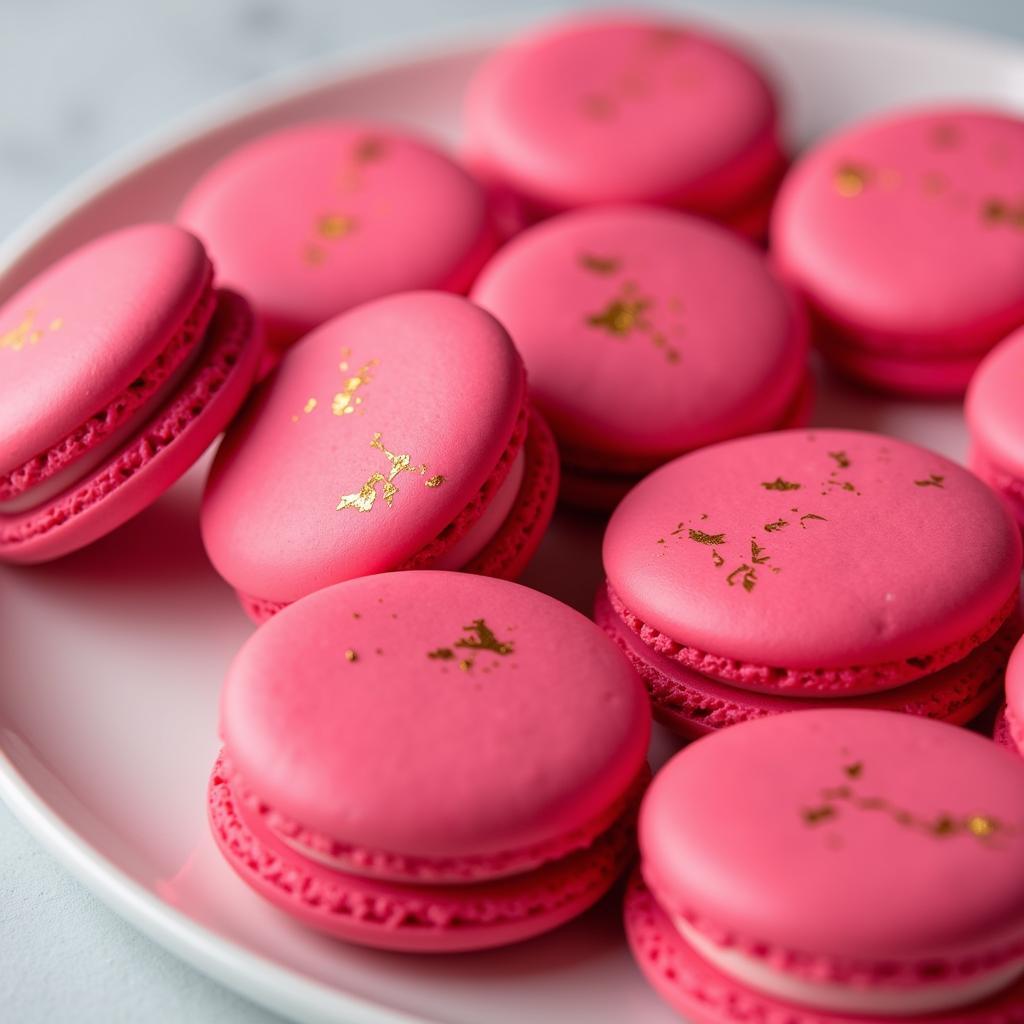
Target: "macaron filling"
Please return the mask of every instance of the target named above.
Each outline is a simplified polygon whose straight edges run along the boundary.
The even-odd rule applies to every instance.
[[[0,516],[22,513],[44,504],[85,477],[119,450],[148,418],[159,410],[182,383],[203,350],[208,328],[217,304],[217,294],[212,283],[212,268],[207,266],[206,276],[196,301],[183,322],[157,357],[124,389],[86,421],[56,444],[0,477]]]
[[[782,1000],[832,1012],[911,1016],[958,1008],[982,1001],[1009,986],[1024,973],[1024,959],[1018,957],[1005,964],[967,976],[923,981],[919,984],[886,986],[875,981],[870,987],[816,980],[787,972],[765,958],[751,956],[738,949],[716,943],[681,916],[673,914],[672,922],[684,940],[715,968],[746,986]]]
[[[1014,589],[995,614],[974,633],[939,648],[902,659],[874,664],[841,667],[795,668],[762,665],[714,654],[686,644],[683,640],[668,636],[630,611],[609,581],[607,585],[608,601],[621,621],[653,651],[699,673],[743,689],[784,693],[788,696],[839,697],[895,688],[925,677],[961,660],[995,635],[1019,605],[1019,588]]]
[[[462,568],[475,560],[499,532],[516,508],[528,476],[525,451],[527,435],[531,430],[531,420],[535,416],[525,400],[517,418],[513,433],[497,464],[472,501],[431,541],[395,570],[432,568],[454,570]],[[271,617],[292,602],[260,598],[239,592],[239,596],[248,613],[259,621]]]
[[[595,604],[595,620],[625,654],[646,685],[653,702],[655,717],[670,727],[687,735],[699,735],[742,722],[786,712],[820,706],[820,701],[740,689],[701,674],[651,649],[620,619],[611,606],[606,590],[600,591]],[[842,699],[842,705],[892,710],[960,724],[969,722],[991,704],[1001,685],[1007,656],[1024,629],[1024,619],[1019,612],[1011,616],[991,639],[977,647],[961,660],[919,680],[880,693]]]
[[[558,836],[521,848],[494,854],[457,857],[432,857],[375,850],[344,842],[303,826],[267,806],[249,789],[232,767],[226,755],[222,755],[219,770],[247,812],[258,816],[264,826],[278,839],[301,856],[333,870],[362,877],[398,882],[437,885],[456,885],[500,879],[531,872],[550,862],[557,861],[588,848],[627,818],[632,820],[651,775],[646,766],[622,795],[607,806],[597,817]]]
[[[216,295],[216,307],[201,351],[203,357],[194,359],[177,386],[144,424],[136,426],[130,437],[102,463],[83,475],[53,500],[27,512],[0,518],[0,545],[15,550],[19,545],[31,542],[60,527],[95,506],[134,479],[184,435],[194,429],[210,406],[215,405],[223,392],[230,390],[230,383],[241,372],[246,365],[245,354],[253,339],[254,324],[252,311],[247,302],[232,291],[219,291]],[[211,435],[204,446],[214,439]]]

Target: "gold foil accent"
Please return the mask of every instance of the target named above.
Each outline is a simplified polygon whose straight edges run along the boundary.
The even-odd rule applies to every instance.
[[[601,328],[614,335],[622,337],[628,336],[633,330],[644,330],[648,327],[644,314],[651,304],[651,300],[640,297],[626,285],[619,296],[610,301],[604,310],[586,317],[586,323],[590,326]]]
[[[780,491],[790,491],[799,490],[802,486],[800,483],[788,481],[778,476],[775,480],[761,483],[762,487],[767,490]]]
[[[839,195],[848,198],[856,197],[862,193],[870,178],[870,172],[862,166],[850,163],[841,165],[836,171],[834,178],[834,186]]]
[[[372,371],[378,364],[378,360],[374,359],[361,366],[358,371],[344,382],[342,390],[333,396],[331,407],[333,414],[337,416],[348,415],[354,412],[363,401],[362,397],[357,395],[358,391],[372,380]],[[343,363],[338,364],[343,373],[347,363]]]
[[[605,257],[590,253],[581,253],[579,256],[579,263],[584,269],[596,274],[605,275],[613,274],[620,269],[620,260],[613,257]]]
[[[808,513],[800,516],[799,522],[802,529],[806,529],[806,520],[827,521],[827,517],[812,513]]]
[[[25,312],[20,322],[8,330],[0,334],[0,351],[7,350],[17,352],[28,346],[34,346],[42,340],[47,331],[54,332],[60,330],[63,325],[63,319],[58,317],[53,319],[47,328],[42,328],[36,324],[37,310],[30,309]]]
[[[446,478],[442,475],[438,474],[429,478],[425,482],[425,486],[429,488],[436,488],[444,484]]]
[[[334,213],[321,216],[317,222],[317,233],[323,238],[330,240],[342,238],[351,233],[356,228],[356,222],[354,218],[348,215]]]
[[[763,528],[765,532],[769,533],[778,532],[790,524],[784,519],[780,518],[773,522],[764,524]]]
[[[349,663],[358,661],[358,655],[356,651],[352,649],[347,649],[344,654],[345,658]]]
[[[944,490],[944,476],[933,473],[931,473],[927,479],[913,481],[917,487],[936,487]]]
[[[841,450],[834,452],[828,452],[829,457],[835,460],[839,468],[849,468],[851,462],[846,452]]]
[[[472,621],[470,625],[463,627],[463,632],[470,635],[460,637],[451,646],[441,647],[427,653],[427,657],[433,660],[449,661],[456,659],[455,649],[472,651],[474,656],[462,658],[459,662],[459,668],[463,671],[471,671],[480,652],[489,652],[503,658],[514,653],[514,643],[510,641],[501,641],[487,624],[485,619],[480,618]]]
[[[712,562],[715,567],[719,568],[724,565],[725,561],[723,557],[716,550],[712,549]]]
[[[307,414],[311,413],[317,406],[317,401],[315,397],[310,397],[306,402],[302,411]]]
[[[1019,834],[1019,830],[1011,827],[994,817],[977,813],[964,816],[943,812],[933,816],[922,815],[896,805],[883,796],[862,796],[849,783],[821,788],[818,796],[822,803],[800,809],[799,813],[805,824],[812,827],[840,820],[844,807],[861,812],[884,814],[897,825],[936,839],[946,840],[962,836],[972,838],[989,847],[995,847],[1001,839]],[[856,761],[840,765],[843,778],[856,781],[862,780],[865,772],[865,761]]]
[[[423,475],[427,468],[425,464],[413,465],[409,454],[397,454],[387,449],[380,440],[382,435],[378,432],[373,435],[369,447],[381,451],[392,467],[386,476],[379,472],[373,473],[358,492],[343,495],[335,509],[340,510],[352,508],[360,512],[368,512],[372,510],[377,498],[377,484],[383,484],[381,493],[388,508],[391,508],[398,490],[393,481],[403,472],[417,472]]]
[[[373,136],[368,136],[358,141],[353,151],[353,159],[356,163],[363,164],[379,161],[386,155],[387,143],[381,138]]]
[[[712,546],[718,546],[726,543],[725,537],[725,533],[712,534],[690,528],[688,532],[689,539],[701,544]]]

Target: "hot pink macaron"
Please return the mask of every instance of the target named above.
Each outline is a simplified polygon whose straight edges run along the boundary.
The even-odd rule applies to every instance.
[[[322,121],[291,127],[252,141],[222,159],[197,182],[182,205],[178,219],[205,241],[223,279],[251,298],[275,345],[286,344],[334,316],[364,302],[396,292],[424,288],[464,292],[494,246],[494,234],[482,186],[435,145],[405,130],[361,121]]]
[[[772,220],[772,251],[781,270],[804,292],[817,319],[820,346],[837,368],[873,386],[913,395],[960,395],[983,355],[1024,320],[1024,210],[1019,197],[1024,166],[1024,119],[989,109],[950,108],[900,112],[853,125],[822,143],[799,162],[782,187]]]
[[[405,568],[459,569],[510,578],[518,575],[536,549],[552,513],[557,488],[558,457],[549,429],[528,404],[523,364],[506,331],[490,315],[463,298],[439,292],[413,292],[376,300],[328,322],[289,351],[275,373],[262,385],[219,449],[201,505],[201,528],[207,551],[218,572],[238,591],[249,614],[258,621],[312,591],[354,577]]]
[[[642,474],[686,451],[743,434],[804,423],[811,403],[806,360],[806,326],[802,308],[752,245],[707,220],[669,210],[640,206],[618,206],[567,213],[535,226],[503,248],[482,271],[471,298],[494,314],[509,330],[526,362],[532,397],[555,432],[564,461],[563,496],[583,504],[614,505]]]
[[[964,722],[980,712],[996,695],[1007,653],[1019,634],[1020,535],[999,499],[973,474],[937,454],[893,438],[853,431],[816,430],[756,435],[699,450],[656,470],[626,496],[609,521],[603,550],[608,585],[598,598],[596,617],[647,681],[657,716],[677,732],[692,736],[754,718],[828,701],[899,710]]]
[[[937,722],[883,712],[839,709],[807,712],[754,722],[702,739],[676,756],[653,781],[639,816],[642,872],[626,896],[626,927],[636,961],[656,990],[692,1024],[735,1024],[753,1021],[792,1024],[888,1024],[909,1019],[935,1024],[1016,1024],[1024,1016],[1024,763],[981,736]]]
[[[1024,328],[1016,332],[999,345],[983,360],[969,386],[965,408],[972,444],[970,462],[972,469],[1007,500],[1018,523],[1024,528]]]
[[[250,306],[238,295],[214,288],[212,266],[197,238],[171,225],[149,224],[125,228],[99,238],[64,257],[14,294],[0,308],[0,561],[41,562],[71,552],[112,531],[154,501],[193,464],[234,415],[252,384],[259,347]]]
[[[755,234],[763,231],[774,190],[784,168],[774,93],[760,69],[730,43],[683,22],[630,15],[573,16],[503,46],[483,64],[470,84],[465,107],[466,149],[471,166],[504,198],[525,208],[527,218],[578,206],[626,202],[648,202],[690,209]]]
[[[1006,703],[996,721],[995,730],[995,739],[1002,745],[1024,755],[1024,640],[1021,640],[1014,649],[1007,664],[1005,678],[1005,689]]]
[[[631,857],[636,806],[645,782],[650,719],[647,697],[627,662],[588,619],[551,598],[505,581],[442,571],[367,576],[318,592],[291,606],[254,634],[231,665],[221,703],[222,754],[210,779],[209,808],[214,837],[234,870],[261,895],[306,925],[356,943],[398,950],[439,953],[504,945],[547,931],[581,913],[607,891]]]

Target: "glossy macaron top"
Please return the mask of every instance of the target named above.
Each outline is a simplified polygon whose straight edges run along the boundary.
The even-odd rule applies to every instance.
[[[814,978],[893,982],[908,967],[942,966],[948,976],[992,966],[1003,954],[1019,956],[1024,935],[1024,763],[987,739],[952,726],[887,711],[812,710],[745,723],[697,741],[671,761],[654,780],[641,810],[640,839],[644,875],[662,907],[712,938]]]
[[[178,219],[203,239],[218,269],[219,280],[247,295],[265,319],[273,339],[293,338],[354,305],[394,292],[420,288],[465,289],[489,250],[489,218],[482,189],[459,165],[432,144],[404,130],[360,121],[321,121],[287,128],[248,143],[221,160],[198,181],[182,204]]]
[[[211,292],[212,268],[198,240],[184,230],[170,225],[144,224],[112,232],[70,253],[20,289],[0,307],[0,476],[47,452],[128,388],[164,351]],[[206,304],[205,317],[212,315],[212,300]]]
[[[366,577],[323,590],[284,610],[249,639],[233,662],[223,691],[221,729],[227,756],[248,787],[274,811],[334,839],[369,850],[424,857],[482,856],[551,842],[588,825],[628,793],[643,768],[649,731],[649,707],[642,687],[621,655],[585,617],[551,598],[510,582],[456,573],[418,572]]]
[[[285,602],[340,580],[402,567],[430,543],[439,555],[450,548],[484,511],[493,495],[495,475],[526,412],[523,364],[506,332],[491,316],[464,299],[440,292],[413,292],[376,300],[326,323],[291,349],[229,432],[217,456],[203,500],[200,523],[207,550],[219,573],[245,595]]]
[[[624,15],[574,17],[522,37],[499,49],[479,70],[467,93],[466,124],[470,157],[485,167],[495,168],[517,188],[538,201],[556,208],[607,202],[674,200],[709,206],[737,200],[737,173],[755,187],[759,173],[778,161],[773,96],[761,74],[745,57],[707,33],[670,20]],[[752,172],[750,153],[768,157]]]
[[[507,326],[526,362],[532,396],[570,455],[574,449],[629,458],[668,456],[712,442],[776,425],[792,402],[805,374],[806,340],[802,313],[785,287],[772,274],[763,255],[750,244],[712,223],[681,213],[651,207],[623,206],[569,212],[533,227],[501,250],[484,269],[471,296]]]
[[[1015,476],[1024,476],[1024,329],[1009,336],[986,356],[971,381],[966,398],[965,411],[973,441],[982,457]]]
[[[1021,540],[1000,500],[974,475],[938,454],[894,438],[854,431],[819,429],[759,435],[712,446],[679,458],[649,475],[629,493],[612,516],[604,541],[604,563],[612,592],[649,628],[708,656],[716,665],[734,659],[737,683],[770,689],[790,671],[798,674],[802,688],[845,691],[882,689],[930,673],[962,657],[990,635],[1010,613],[1020,583]],[[746,666],[765,666],[762,679],[744,675]]]
[[[829,318],[859,330],[862,342],[898,343],[907,352],[928,351],[941,341],[941,354],[978,351],[1024,320],[1024,208],[1020,204],[1020,182],[1024,169],[1024,120],[990,109],[952,108],[920,110],[886,115],[847,127],[815,148],[798,163],[784,183],[773,214],[772,249],[782,271],[796,279]]]

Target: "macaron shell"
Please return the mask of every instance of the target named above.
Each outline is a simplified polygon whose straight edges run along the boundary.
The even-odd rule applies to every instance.
[[[348,941],[379,948],[407,952],[458,952],[511,944],[550,930],[581,914],[609,890],[633,854],[632,816],[616,824],[590,847],[526,874],[492,882],[458,886],[416,886],[379,881],[330,869],[302,857],[271,833],[259,819],[247,814],[215,767],[209,786],[208,807],[214,838],[231,867],[259,894],[303,924]]]
[[[982,359],[979,353],[943,358],[923,358],[892,356],[873,349],[862,348],[836,331],[824,326],[818,317],[820,329],[815,332],[818,346],[832,367],[854,380],[871,388],[897,395],[928,399],[955,398],[964,394]]]
[[[977,1006],[958,1008],[949,1012],[896,1018],[829,1013],[778,1001],[745,988],[713,967],[686,943],[636,872],[628,888],[625,901],[625,923],[627,938],[638,965],[658,995],[692,1024],[744,1024],[755,1021],[771,1024],[895,1024],[909,1020],[926,1024],[1020,1024],[1024,1019],[1024,979],[999,995]]]
[[[746,723],[697,740],[663,768],[648,791],[639,820],[644,877],[667,912],[680,915],[719,945],[728,944],[797,975],[866,986],[884,978],[887,984],[920,985],[922,964],[940,962],[952,980],[970,965],[1006,963],[1024,943],[1024,763],[982,736],[941,723],[887,711],[810,710]]]
[[[686,200],[695,209],[730,207],[739,195],[751,191],[779,160],[774,101],[768,85],[757,70],[729,45],[671,21],[622,16],[567,19],[505,46],[486,62],[471,85],[465,102],[468,142],[473,161],[495,170],[529,196],[555,208],[609,202]]]
[[[0,560],[27,563],[46,561],[74,551],[114,530],[157,499],[196,462],[236,414],[252,385],[260,352],[258,329],[249,304],[232,292],[221,292],[203,351],[173,396],[147,423],[140,425],[138,434],[116,454],[74,486],[41,507],[17,515],[0,516]]]
[[[964,108],[936,108],[889,115],[857,124],[825,141],[798,162],[782,186],[771,226],[773,253],[783,271],[802,287],[827,317],[848,326],[865,348],[903,354],[937,352],[948,355],[982,352],[1024,319],[1024,279],[1018,271],[1024,258],[1024,237],[1016,212],[1024,163],[1024,121],[996,111]]]
[[[1008,731],[1016,747],[1024,750],[1024,640],[1018,643],[1009,659],[1006,669],[1005,683],[1006,695],[1006,706],[1004,715]]]
[[[782,418],[805,374],[806,326],[802,311],[786,287],[773,276],[762,253],[724,229],[690,215],[647,207],[625,206],[572,212],[544,222],[510,242],[487,266],[473,288],[472,299],[490,311],[508,328],[525,360],[533,397],[558,436],[567,446],[622,457],[665,457],[712,442],[774,426]]]
[[[1024,329],[1015,332],[996,347],[984,360],[970,384],[965,405],[965,412],[973,442],[985,459],[1012,476],[1024,478]]]
[[[970,473],[941,456],[899,440],[850,430],[783,431],[736,440],[685,455],[648,476],[625,498],[611,518],[604,542],[604,562],[610,583],[630,613],[667,637],[718,658],[815,674],[822,669],[891,664],[893,670],[860,686],[896,685],[958,659],[993,632],[1007,615],[1020,582],[1020,538],[998,498]],[[737,669],[737,683],[759,689],[772,682],[746,677]]]
[[[624,624],[610,604],[605,587],[600,589],[595,605],[594,619],[620,648],[648,687],[656,720],[683,737],[694,738],[740,723],[772,715],[823,707],[823,699],[803,699],[747,690],[718,681],[657,653]],[[1006,623],[995,636],[955,664],[911,683],[864,697],[838,697],[826,702],[828,707],[848,707],[896,711],[958,724],[968,723],[990,706],[1000,691],[1007,656],[1022,632],[1019,614]]]
[[[414,135],[370,122],[324,121],[296,126],[255,140],[226,157],[196,184],[179,211],[179,220],[203,239],[218,269],[219,278],[250,296],[267,323],[274,342],[288,341],[356,305],[395,292],[424,288],[465,290],[495,244],[482,188],[447,155]]]
[[[249,640],[233,662],[223,694],[221,722],[227,753],[245,784],[279,815],[346,844],[403,855],[435,858],[482,857],[557,839],[596,820],[633,785],[645,759],[651,712],[643,688],[623,657],[589,620],[551,598],[508,582],[464,574],[422,571],[363,578],[321,591],[281,611]]]
[[[62,440],[123,391],[165,349],[209,286],[210,266],[199,240],[177,227],[161,224],[142,224],[102,236],[58,261],[4,303],[0,313],[0,472],[10,472]]]
[[[478,495],[506,451],[524,409],[525,385],[521,362],[507,334],[494,319],[465,300],[441,293],[407,293],[372,302],[322,326],[288,353],[275,373],[263,384],[219,451],[200,510],[204,542],[215,567],[237,590],[269,601],[290,601],[340,580],[397,568],[438,537]]]

